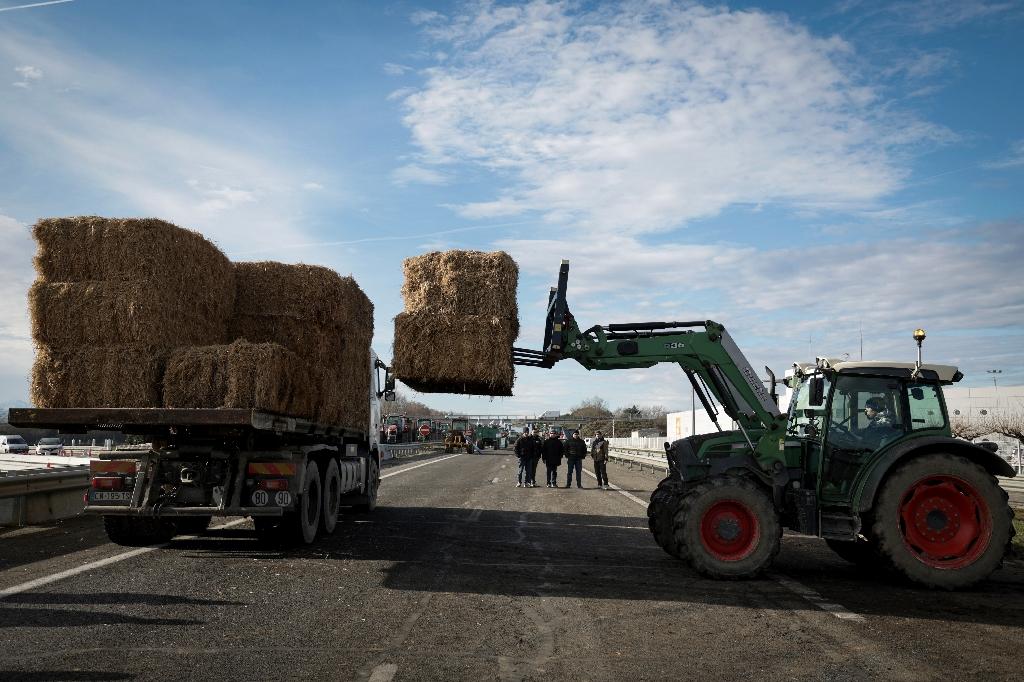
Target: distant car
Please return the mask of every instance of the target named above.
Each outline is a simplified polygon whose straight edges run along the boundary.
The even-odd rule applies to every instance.
[[[41,438],[36,445],[36,455],[63,455],[63,444],[60,438]]]
[[[19,435],[0,435],[0,454],[28,454],[29,447],[26,441]]]

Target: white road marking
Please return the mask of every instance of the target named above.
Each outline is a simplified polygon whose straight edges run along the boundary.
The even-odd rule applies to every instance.
[[[50,529],[52,527],[27,526],[26,527],[20,528],[1,534],[0,533],[0,538],[4,539],[9,538],[23,536],[45,531]]]
[[[865,622],[864,617],[850,611],[838,604],[827,602],[824,597],[814,590],[809,588],[794,580],[780,575],[770,575],[774,580],[794,593],[823,610],[830,613],[840,619],[857,622]]]
[[[394,677],[398,669],[398,665],[391,663],[384,663],[375,667],[369,678],[369,682],[390,682]]]
[[[609,487],[623,495],[627,498],[645,508],[645,510],[648,506],[648,502],[644,501],[628,492],[613,484],[609,484]],[[596,480],[596,474],[585,468],[583,470],[587,475]]]
[[[103,559],[88,563],[77,567],[39,578],[14,586],[0,590],[0,599],[27,591],[59,581],[73,576],[132,558],[156,550],[166,545],[154,545],[135,549]],[[248,519],[239,519],[219,526],[214,526],[209,530],[219,530],[243,524]],[[198,536],[180,536],[180,539],[192,539]]]
[[[435,459],[422,463],[385,474],[380,477],[382,479],[397,475],[415,469],[433,464],[461,456],[466,453],[458,453],[451,455]]]
[[[794,580],[778,575],[771,575],[772,579],[816,606],[840,619],[855,622],[865,622],[864,617],[850,611],[841,605],[826,601],[822,595]],[[610,483],[609,487],[647,509],[648,503]],[[596,480],[596,475],[584,467],[583,472]]]

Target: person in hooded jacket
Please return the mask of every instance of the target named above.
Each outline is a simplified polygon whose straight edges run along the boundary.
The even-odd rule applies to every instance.
[[[531,473],[531,465],[536,456],[539,456],[538,440],[530,432],[529,428],[525,428],[522,435],[516,442],[514,447],[514,451],[519,461],[518,466],[518,474],[516,487],[534,487],[533,477]]]
[[[597,479],[598,487],[604,490],[609,490],[609,485],[607,473],[608,451],[608,441],[605,439],[600,431],[596,431],[595,436],[590,445],[590,453],[594,463],[595,474]]]
[[[580,436],[579,430],[573,432],[571,437],[565,442],[564,447],[568,467],[566,488],[570,488],[574,470],[575,474],[577,488],[582,488],[581,477],[582,479],[582,461],[587,455],[587,446]]]
[[[548,437],[544,440],[542,448],[542,455],[546,468],[547,487],[552,488],[557,488],[557,468],[561,465],[563,454],[563,444],[554,430],[548,432]]]

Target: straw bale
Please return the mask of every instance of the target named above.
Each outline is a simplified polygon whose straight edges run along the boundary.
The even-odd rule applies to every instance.
[[[514,320],[496,315],[461,315],[457,317],[439,316],[430,311],[398,314],[395,319],[395,334],[393,364],[394,375],[416,391],[499,396],[509,396],[514,382],[514,370],[511,347],[514,340]]]
[[[177,291],[144,280],[111,281],[52,282],[37,280],[29,290],[29,306],[34,342],[57,348],[73,348],[81,345],[128,344],[144,344],[169,348],[181,345],[204,345],[223,342],[231,299],[221,290],[207,290],[184,297]]]
[[[117,281],[145,279],[185,294],[207,290],[231,293],[232,270],[229,260],[219,249],[200,234],[157,219],[120,219],[91,216],[40,219],[34,226],[33,233],[38,245],[35,263],[38,274],[46,280],[67,282],[97,280]]]
[[[164,350],[147,346],[111,345],[107,346],[83,346],[75,349],[57,350],[38,345],[32,371],[30,392],[32,404],[40,408],[116,407],[161,407],[160,387],[167,354]]]
[[[302,417],[311,417],[310,383],[304,367],[295,354],[276,344],[269,343],[255,344],[241,341],[226,345],[200,346],[177,349],[169,358],[163,384],[163,405],[169,408],[249,408]]]
[[[416,257],[405,259],[403,263],[404,281],[401,291],[405,305],[405,311],[410,313],[429,309],[439,314],[474,315],[478,314],[497,315],[518,320],[516,296],[518,276],[518,266],[506,252],[486,252],[463,250],[450,250],[443,252],[432,252]]]
[[[274,262],[245,262],[234,264],[236,291],[234,315],[278,316],[300,321],[311,321],[347,330],[372,338],[373,328],[373,305],[352,277],[343,277],[329,268],[300,264],[286,264]]]

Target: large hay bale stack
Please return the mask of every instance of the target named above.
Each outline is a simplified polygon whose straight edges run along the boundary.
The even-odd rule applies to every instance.
[[[167,352],[151,346],[110,345],[106,346],[85,346],[75,349],[54,349],[41,345],[36,348],[36,357],[32,369],[30,392],[32,402],[35,406],[44,408],[113,407],[158,407],[161,403],[160,390]]]
[[[402,291],[406,311],[396,317],[393,362],[395,376],[417,391],[500,396],[510,396],[515,376],[511,349],[519,331],[516,295],[518,268],[513,259],[505,252],[450,251],[430,253],[403,261],[404,279]]]
[[[37,407],[159,407],[163,367],[169,352],[177,346],[217,344],[226,341],[227,321],[234,298],[234,279],[229,259],[199,234],[156,219],[115,219],[87,216],[39,220],[32,230],[38,246],[35,264],[38,277],[30,292],[29,302],[34,340],[38,348],[33,371],[31,398]]]
[[[227,345],[182,347],[169,356],[163,382],[163,406],[170,408],[250,408],[297,416],[309,416],[311,409],[310,385],[307,369],[294,353],[277,344],[236,341]]]
[[[273,262],[235,263],[236,295],[233,315],[229,323],[229,332],[233,337],[256,343],[265,342],[276,343],[293,352],[308,369],[313,397],[312,416],[317,421],[367,430],[369,426],[370,344],[373,336],[373,305],[352,277],[343,277],[328,268],[306,265],[291,265]]]

